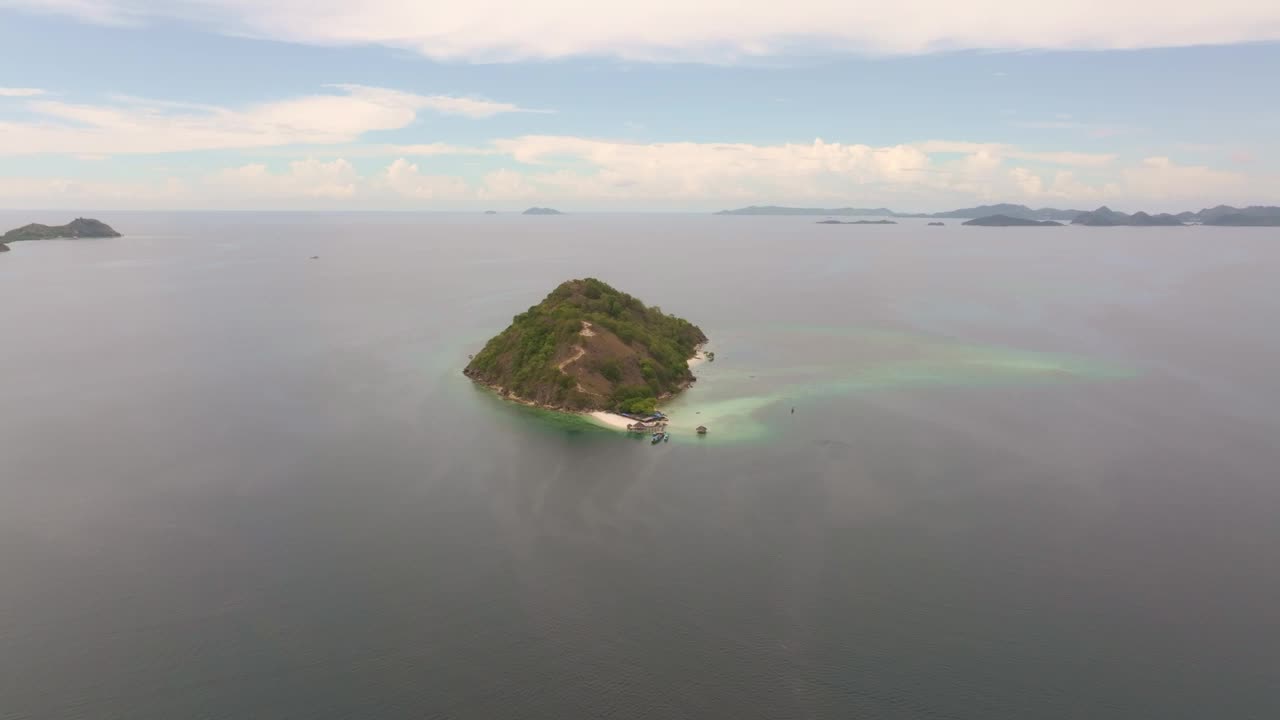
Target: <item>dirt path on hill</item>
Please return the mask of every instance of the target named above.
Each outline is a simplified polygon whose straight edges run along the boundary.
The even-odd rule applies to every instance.
[[[575,349],[575,354],[571,357],[559,363],[557,367],[560,371],[564,371],[565,367],[575,362],[585,355],[586,351],[583,347],[577,346]]]

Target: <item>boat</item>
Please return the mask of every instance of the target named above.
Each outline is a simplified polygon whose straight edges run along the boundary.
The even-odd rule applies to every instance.
[[[657,444],[663,441],[666,435],[666,432],[658,431],[660,432],[655,432],[652,436],[651,444]]]

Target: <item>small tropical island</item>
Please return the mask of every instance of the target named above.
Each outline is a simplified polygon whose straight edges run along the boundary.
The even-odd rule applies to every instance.
[[[972,226],[997,227],[1062,226],[1062,223],[1051,220],[1039,220],[996,214],[966,221],[961,225]]]
[[[560,211],[549,207],[531,207],[522,212],[523,215],[560,215],[565,214]]]
[[[25,241],[70,238],[99,238],[118,237],[122,235],[106,224],[96,219],[77,218],[66,225],[54,226],[32,223],[9,231],[0,237],[0,252],[9,251],[7,243]]]
[[[507,399],[552,410],[590,414],[621,429],[628,429],[628,422],[655,415],[659,401],[680,392],[696,380],[689,365],[707,339],[701,329],[684,319],[670,315],[594,278],[566,280],[541,302],[513,318],[512,324],[488,342],[463,371],[468,378]]]
[[[895,221],[883,219],[879,220],[868,220],[842,221],[834,219],[827,219],[825,220],[817,221],[817,224],[834,225],[897,225]]]
[[[9,242],[66,238],[97,238],[118,237],[122,236],[108,225],[96,219],[77,218],[71,222],[60,226],[52,226],[34,223],[11,230],[0,236],[0,242]]]

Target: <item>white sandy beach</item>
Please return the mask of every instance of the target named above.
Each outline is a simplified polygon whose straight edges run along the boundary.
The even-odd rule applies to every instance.
[[[585,414],[598,423],[611,428],[624,431],[635,421],[620,415],[604,411],[594,411]],[[706,361],[705,353],[700,347],[693,357],[688,360],[688,366],[691,368]]]
[[[633,423],[634,421],[620,415],[603,411],[594,411],[587,414],[589,417],[602,424],[615,429],[626,430],[629,424]]]

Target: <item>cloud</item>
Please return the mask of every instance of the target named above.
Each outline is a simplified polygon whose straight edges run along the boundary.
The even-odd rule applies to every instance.
[[[430,96],[425,98],[424,107],[432,109],[443,114],[458,115],[474,118],[486,118],[505,113],[534,113],[547,114],[553,111],[522,108],[513,104],[495,102],[476,98],[441,96]]]
[[[1162,155],[1127,163],[1116,160],[1104,166],[1074,163],[1072,153],[1022,151],[1002,145],[942,141],[881,147],[821,141],[767,145],[739,143],[634,143],[567,136],[526,136],[496,140],[480,149],[493,167],[482,173],[464,164],[455,172],[404,156],[363,174],[347,159],[300,158],[279,167],[250,162],[200,176],[173,178],[169,169],[153,180],[112,183],[67,180],[0,178],[0,195],[15,207],[125,207],[152,208],[383,209],[400,208],[471,209],[551,204],[580,209],[674,209],[707,210],[745,204],[884,205],[903,210],[949,209],[984,202],[1022,202],[1030,205],[1087,208],[1105,204],[1128,210],[1179,210],[1224,202],[1249,204],[1273,200],[1264,194],[1278,184],[1277,178],[1179,163]],[[1019,158],[1045,158],[1031,165]]]
[[[383,172],[382,180],[386,187],[396,194],[406,197],[424,200],[455,199],[468,193],[469,187],[465,180],[454,176],[440,175],[426,175],[421,173],[418,165],[400,157],[393,162]]]
[[[0,155],[52,153],[83,154],[129,154],[255,148],[289,145],[327,145],[352,142],[369,132],[403,128],[414,122],[419,111],[428,110],[471,117],[487,117],[498,113],[523,111],[515,105],[471,98],[420,95],[384,88],[355,85],[334,85],[339,94],[310,95],[236,109],[119,96],[109,104],[80,104],[41,99],[26,101],[26,110],[41,117],[38,121],[0,122]]]
[[[264,164],[249,164],[223,170],[210,178],[208,185],[220,194],[240,197],[251,196],[255,197],[321,199],[347,199],[355,196],[360,179],[354,167],[346,160],[341,158],[327,162],[310,158],[290,163],[286,172],[273,173]]]
[[[377,146],[372,148],[377,154],[386,155],[434,156],[441,155],[492,155],[498,151],[490,148],[461,146],[442,143],[429,143],[427,144],[403,145],[391,145]]]
[[[1088,167],[1104,167],[1113,163],[1118,156],[1111,154],[1088,153],[1064,151],[1029,151],[1007,144],[991,143],[960,142],[940,140],[920,142],[917,146],[926,153],[971,154],[984,153],[993,157],[1040,162],[1049,164]]]
[[[383,45],[408,49],[436,59],[505,60],[593,55],[657,61],[692,60],[724,62],[747,57],[818,51],[881,54],[911,54],[960,49],[1121,49],[1280,40],[1280,5],[1256,0],[1223,0],[1209,5],[1188,0],[1080,0],[1069,3],[1026,3],[1021,0],[973,0],[961,6],[950,0],[901,0],[894,2],[807,0],[780,3],[763,0],[654,0],[647,2],[552,0],[536,3],[512,3],[506,0],[473,0],[464,3],[422,2],[418,0],[277,0],[267,3],[256,0],[0,0],[2,4],[38,12],[67,14],[89,22],[124,24],[178,19],[222,32],[321,45]]]
[[[1238,172],[1217,170],[1206,166],[1194,166],[1180,165],[1168,157],[1147,157],[1137,165],[1124,169],[1121,174],[1121,183],[1126,192],[1166,205],[1172,202],[1198,201],[1206,197],[1221,198],[1248,197],[1254,193],[1257,180]]]
[[[179,178],[165,177],[152,181],[93,181],[65,178],[23,177],[0,177],[0,197],[4,198],[5,206],[13,208],[97,208],[108,207],[156,208],[181,206],[190,196],[190,187]]]
[[[4,87],[0,87],[0,97],[31,97],[45,94],[46,91],[42,89],[32,88]]]
[[[521,173],[505,168],[488,173],[484,176],[482,186],[477,192],[479,198],[492,199],[502,201],[521,200],[536,197],[539,192]]]

